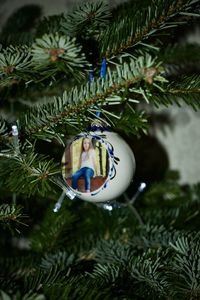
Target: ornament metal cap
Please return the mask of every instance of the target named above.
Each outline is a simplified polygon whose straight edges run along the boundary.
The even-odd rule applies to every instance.
[[[103,119],[95,119],[91,124],[89,128],[89,131],[110,131],[110,126],[107,121],[106,121]]]

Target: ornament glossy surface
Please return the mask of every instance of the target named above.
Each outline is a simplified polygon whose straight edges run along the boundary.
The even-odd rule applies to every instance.
[[[62,158],[62,174],[67,186],[75,192],[77,197],[83,200],[93,202],[104,202],[115,199],[121,195],[128,187],[133,177],[135,170],[135,159],[132,151],[128,144],[116,133],[107,131],[97,131],[93,132],[81,133],[73,138],[68,144]]]

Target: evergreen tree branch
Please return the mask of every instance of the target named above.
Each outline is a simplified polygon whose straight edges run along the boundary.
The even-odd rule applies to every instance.
[[[32,53],[27,53],[27,55],[34,55],[31,60],[27,57],[29,65],[17,72],[19,66],[9,61],[9,52],[6,48],[2,54],[5,58],[1,62],[1,68],[3,72],[4,78],[2,78],[1,85],[3,86],[15,83],[20,79],[28,82],[31,76],[30,75],[32,72],[32,79],[36,80],[43,80],[46,78],[51,77],[60,71],[68,74],[72,74],[77,79],[83,78],[83,74],[81,70],[88,63],[84,60],[84,56],[78,57],[79,48],[71,44],[74,40],[70,41],[57,33],[49,33],[40,38],[37,38],[33,45]],[[106,51],[112,51],[111,48],[115,49],[120,48],[115,55],[122,53],[129,47],[137,43],[156,31],[157,22],[162,29],[162,31],[165,27],[165,21],[170,15],[174,16],[182,10],[180,9],[191,10],[190,1],[176,1],[168,0],[168,4],[161,1],[157,4],[157,8],[155,9],[149,6],[144,8],[142,12],[136,6],[136,15],[133,19],[131,14],[125,17],[130,21],[118,20],[114,23],[113,28],[109,26],[108,35],[104,30],[102,33],[102,39],[105,43]],[[88,22],[87,18],[91,19],[90,16],[92,13],[92,23],[96,24],[95,26],[102,27],[105,22],[102,22],[102,18],[108,17],[104,15],[107,9],[102,2],[95,5],[91,4],[86,4],[85,10],[78,9],[78,10],[74,12],[74,22],[77,22],[77,26],[83,26]],[[22,45],[22,49],[18,49],[15,54],[12,49],[12,55],[17,55],[19,59],[27,60],[22,55],[24,50]],[[131,32],[137,36],[136,40],[132,37],[128,36]],[[114,53],[103,55],[101,55],[110,58]],[[36,68],[34,75],[32,68],[33,64]],[[130,7],[127,8],[127,13],[130,13]],[[152,24],[153,28],[148,24],[148,20]],[[146,28],[142,28],[146,25],[150,32]],[[118,47],[115,43],[121,43]],[[127,38],[129,42],[123,40]],[[21,51],[21,56],[19,56],[19,51]],[[39,68],[40,72],[35,72]],[[114,43],[113,48],[110,44]],[[141,23],[145,21],[145,25]],[[145,31],[145,37],[143,35]],[[42,79],[38,78],[42,76]]]
[[[132,258],[132,260],[130,264],[130,272],[132,277],[136,280],[144,285],[148,286],[150,290],[150,293],[159,295],[167,298],[167,296],[169,293],[168,287],[168,283],[164,275],[165,270],[166,266],[166,255],[164,251],[163,252],[159,251],[155,252],[152,248],[147,251],[142,255],[136,258]]]
[[[41,81],[54,75],[59,72],[62,72],[73,77],[78,80],[84,77],[83,69],[88,67],[88,64],[83,53],[81,53],[81,47],[75,43],[75,38],[70,38],[56,33],[54,34],[44,34],[41,38],[37,38],[31,47],[24,46],[18,47],[9,46],[0,53],[0,71],[1,85],[2,87],[18,83],[22,81],[26,83],[26,85],[33,81]]]
[[[75,44],[75,38],[71,39],[67,36],[62,35],[61,37],[58,33],[53,34],[49,34],[45,34],[42,38],[37,38],[35,42],[32,47],[32,60],[34,65],[36,69],[44,72],[44,75],[47,74],[49,78],[49,73],[51,73],[51,76],[59,70],[71,75],[76,78],[82,77],[85,75],[81,72],[82,68],[87,66],[87,62],[83,53],[81,53],[81,47]]]
[[[136,4],[135,8],[132,2],[128,5],[125,16],[123,17],[120,15],[119,19],[110,24],[110,26],[103,32],[99,39],[101,56],[103,57],[110,58],[119,54],[133,46],[141,43],[145,40],[152,36],[156,33],[162,30],[168,29],[172,27],[180,25],[179,22],[173,22],[173,24],[170,24],[170,19],[176,16],[181,13],[188,13],[196,1],[172,0],[162,1],[162,0],[155,3],[149,3],[141,9],[141,7]]]
[[[161,183],[148,185],[148,189],[135,204],[145,224],[141,226],[125,204],[123,195],[119,200],[119,207],[109,211],[86,201],[64,201],[60,210],[55,214],[52,201],[58,199],[61,188],[64,192],[68,189],[61,177],[61,167],[55,161],[60,160],[60,152],[65,143],[65,138],[68,133],[72,136],[72,127],[81,130],[86,128],[85,124],[95,118],[97,110],[119,131],[134,134],[147,130],[147,116],[138,110],[143,102],[159,106],[185,103],[199,110],[200,75],[197,67],[189,72],[185,68],[192,62],[199,62],[198,48],[171,46],[164,52],[165,44],[173,42],[169,34],[172,29],[198,16],[199,0],[154,0],[135,0],[130,3],[113,11],[113,20],[103,2],[84,5],[76,10],[67,24],[67,16],[51,18],[37,32],[38,36],[33,46],[9,47],[1,51],[0,60],[0,76],[3,95],[2,102],[9,106],[8,98],[14,101],[24,95],[28,95],[17,102],[20,117],[17,122],[19,133],[19,149],[13,145],[17,138],[11,135],[8,121],[0,120],[0,178],[1,199],[8,202],[12,193],[16,193],[18,203],[25,201],[26,212],[30,209],[29,230],[25,230],[22,237],[16,239],[6,230],[1,230],[0,249],[3,255],[0,259],[0,298],[22,300],[64,299],[101,300],[133,299],[137,300],[168,299],[195,300],[200,298],[199,272],[200,252],[199,220],[200,208],[200,184],[193,187],[180,186],[177,182],[177,176],[168,177]],[[108,58],[107,78],[86,83],[87,77],[83,74],[82,84],[72,88],[78,78],[70,75],[77,70],[79,74],[87,72],[88,61],[98,64],[99,60],[105,54]],[[6,228],[17,228],[23,218],[21,206],[5,204],[0,206],[0,225]],[[25,112],[21,105],[28,97],[31,101],[31,91],[37,89],[37,103]],[[41,102],[42,94],[50,91],[58,94],[56,98]],[[62,34],[61,30],[67,30],[67,26],[71,27],[70,36],[76,35],[78,43]],[[94,65],[95,79],[99,68]],[[63,95],[59,89],[61,85],[65,91]],[[180,72],[184,71],[185,76],[180,77]],[[133,53],[124,53],[124,48]],[[129,48],[137,45],[132,52]],[[132,185],[129,193],[134,193]],[[85,52],[85,57],[81,56],[81,52]],[[44,85],[50,87],[43,90]],[[85,47],[81,48],[82,40]],[[18,92],[23,87],[23,93]],[[41,138],[52,143],[45,142]]]
[[[109,9],[108,4],[103,1],[98,1],[95,3],[89,2],[78,5],[74,11],[70,14],[67,14],[61,24],[62,28],[61,29],[64,33],[73,36],[83,36],[84,38],[88,38],[93,35],[97,36],[102,29],[108,26],[108,21],[111,16],[110,10]]]
[[[37,193],[37,194],[44,195],[48,191],[52,190],[52,182],[50,179],[51,177],[60,172],[57,162],[56,164],[52,159],[48,159],[43,155],[39,155],[34,153],[33,149],[30,150],[26,150],[26,154],[17,154],[7,157],[1,158],[0,163],[0,174],[4,181],[4,185],[10,189],[14,192],[19,193],[26,194],[30,196]]]
[[[13,226],[15,230],[16,231],[20,232],[19,231],[16,226],[17,226],[20,224],[26,225],[22,222],[22,218],[23,218],[26,216],[22,214],[22,207],[20,206],[5,204],[1,204],[0,207],[0,224],[3,228],[6,227],[13,231]]]
[[[193,75],[191,76],[182,76],[179,80],[171,82],[160,92],[157,92],[150,97],[149,101],[158,107],[162,104],[166,106],[176,104],[181,107],[182,102],[190,106],[195,110],[199,109],[200,107],[199,97],[200,89],[200,76],[198,75]]]
[[[19,122],[26,134],[31,135],[31,134],[39,137],[39,135],[45,134],[45,129],[47,132],[54,129],[56,124],[63,122],[69,124],[77,124],[78,114],[81,120],[85,119],[84,114],[90,115],[93,119],[93,110],[100,109],[104,105],[116,105],[122,103],[126,99],[131,102],[136,100],[129,99],[127,95],[129,91],[132,91],[131,87],[138,84],[139,82],[156,80],[160,82],[166,81],[159,73],[159,63],[148,54],[144,56],[140,56],[137,60],[130,59],[129,63],[125,63],[122,65],[117,65],[115,71],[108,70],[108,74],[106,80],[99,79],[85,84],[78,88],[78,87],[73,88],[70,92],[64,92],[63,97],[57,97],[54,102],[46,105],[40,106],[29,111],[29,113],[21,117]],[[104,109],[104,114],[107,112]]]
[[[6,122],[1,118],[0,119],[0,138],[1,142],[7,141],[8,139],[8,134],[7,132],[8,130]]]
[[[174,295],[176,298],[177,294],[184,299],[189,299],[187,298],[194,299],[200,297],[199,271],[200,252],[199,233],[193,239],[189,239],[189,237],[179,237],[175,243],[171,245],[175,253],[174,258],[172,262],[172,266],[171,273],[169,270],[169,277],[171,278],[170,282],[170,286],[175,284],[176,288]]]
[[[165,62],[165,65],[174,65],[181,68],[188,67],[188,65],[193,64],[199,64],[199,55],[200,47],[197,43],[195,44],[189,44],[181,45],[177,43],[173,45],[171,44],[170,46],[169,44],[163,48],[164,47],[161,47],[157,54],[160,60]]]
[[[198,94],[199,96],[199,90],[198,86],[200,81],[198,76],[188,77],[184,77],[180,84],[176,82],[168,84],[164,77],[160,75],[162,70],[153,58],[147,53],[145,57],[141,56],[135,60],[131,58],[129,64],[125,63],[121,66],[117,66],[115,71],[108,70],[108,74],[106,80],[99,79],[90,83],[83,85],[79,88],[76,87],[69,92],[65,92],[62,97],[55,98],[55,101],[48,104],[39,106],[29,111],[25,116],[20,118],[20,123],[26,134],[48,139],[57,138],[62,144],[62,139],[59,133],[56,134],[55,125],[63,122],[72,125],[77,125],[78,114],[83,122],[87,118],[93,118],[93,111],[100,109],[104,106],[110,106],[123,103],[125,99],[130,102],[136,102],[144,100],[152,103],[157,106],[161,104],[168,105],[175,103],[179,104],[181,98],[189,105],[195,108],[199,108]],[[136,116],[135,120],[140,119],[141,123],[135,123],[135,131],[141,128],[145,131],[145,124],[141,114],[138,119]],[[137,87],[138,82],[145,82],[143,86]],[[107,114],[106,110],[102,108],[103,113]],[[159,86],[156,82],[160,83]]]
[[[54,213],[52,209],[51,210],[49,209],[46,213],[46,215],[43,221],[40,225],[40,229],[37,233],[37,231],[33,232],[32,236],[31,237],[31,246],[34,252],[45,253],[53,252],[56,251],[63,242],[67,243],[69,239],[67,232],[73,227],[73,224],[75,220],[75,216],[69,211],[63,210],[59,211],[59,213]]]
[[[0,52],[0,71],[1,85],[2,87],[8,84],[12,85],[12,84],[20,82],[22,80],[26,80],[31,79],[32,75],[30,71],[32,66],[30,48],[26,46],[16,47],[10,46]]]

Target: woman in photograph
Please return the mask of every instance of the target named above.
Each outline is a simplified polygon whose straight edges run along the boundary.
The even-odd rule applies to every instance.
[[[85,187],[85,191],[86,193],[90,193],[91,185],[91,177],[93,177],[95,172],[97,173],[96,156],[95,151],[93,147],[91,139],[87,137],[86,137],[82,139],[81,151],[79,161],[79,168],[72,176],[72,188],[76,190],[78,189],[78,179],[81,177],[85,178],[84,179]]]

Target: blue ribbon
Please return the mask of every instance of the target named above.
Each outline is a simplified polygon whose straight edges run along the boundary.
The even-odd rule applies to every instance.
[[[100,76],[101,78],[105,78],[106,76],[106,60],[107,59],[103,58],[100,71]]]

